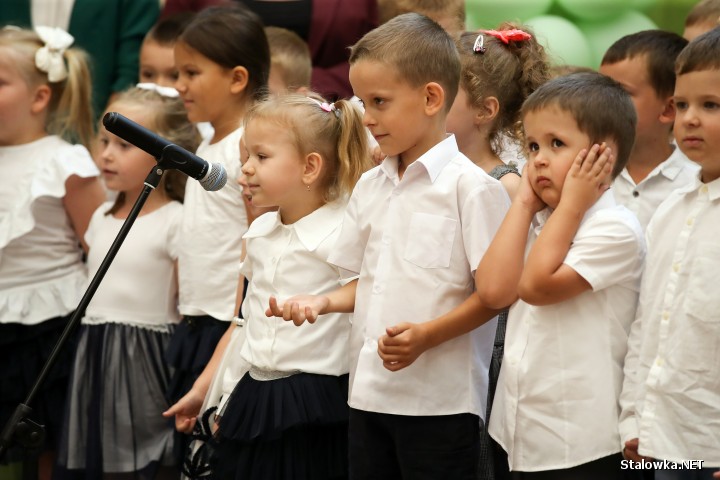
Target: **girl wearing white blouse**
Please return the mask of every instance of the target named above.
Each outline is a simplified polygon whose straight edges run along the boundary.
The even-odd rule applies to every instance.
[[[0,28],[0,169],[0,318],[0,425],[5,425],[16,406],[24,400],[80,299],[86,276],[81,247],[82,239],[93,211],[102,203],[104,196],[97,169],[87,149],[92,132],[89,69],[84,52],[70,47],[74,38],[60,29],[39,27],[37,32],[11,27]],[[65,348],[30,406],[34,410],[29,418],[45,426],[47,435],[43,451],[55,451],[68,372],[72,359],[72,348]],[[34,455],[11,449],[0,461],[33,460]],[[40,478],[49,478],[53,456],[46,454],[40,457]]]
[[[171,371],[163,356],[175,326],[178,322],[176,263],[179,231],[183,209],[181,204],[186,176],[172,169],[165,173],[158,186],[149,196],[91,302],[81,323],[66,405],[58,459],[57,478],[130,479],[161,480],[179,477],[179,473],[173,453],[174,429],[160,414],[169,405],[165,397]],[[96,209],[85,237],[89,246],[88,261],[89,274],[94,275],[144,187],[144,181],[156,162],[152,156],[107,131],[101,125],[99,135],[99,163],[108,189],[118,192],[117,199]],[[149,84],[142,84],[121,94],[109,107],[187,150],[194,150],[200,141],[200,135],[188,118],[182,102],[174,90]]]
[[[371,165],[360,111],[344,99],[333,104],[300,95],[286,95],[258,105],[246,115],[244,142],[248,153],[242,169],[255,206],[277,206],[279,211],[266,213],[255,220],[245,235],[246,254],[240,271],[250,282],[242,310],[246,340],[229,330],[208,366],[189,393],[165,414],[175,416],[178,429],[191,430],[209,386],[209,378],[215,373],[223,397],[206,401],[210,409],[202,416],[205,442],[190,465],[209,464],[215,478],[311,479],[347,478],[348,350],[351,317],[347,314],[326,315],[318,322],[297,327],[279,318],[265,316],[269,297],[287,298],[304,291],[322,295],[341,286],[341,272],[326,260],[340,230],[346,200],[360,175]],[[207,424],[214,410],[216,423]],[[191,477],[203,472],[189,471]],[[228,366],[217,370],[217,364]]]

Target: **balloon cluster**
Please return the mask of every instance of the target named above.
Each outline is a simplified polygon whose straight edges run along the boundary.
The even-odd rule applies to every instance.
[[[643,12],[654,5],[659,0],[466,0],[467,21],[468,29],[493,28],[503,21],[518,21],[532,28],[541,44],[546,47],[554,64],[580,66],[597,68],[606,50],[619,38],[639,31],[659,28]]]

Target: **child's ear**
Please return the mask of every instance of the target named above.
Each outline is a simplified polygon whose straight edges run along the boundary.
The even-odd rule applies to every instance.
[[[321,176],[323,165],[323,158],[318,152],[313,152],[305,156],[305,168],[303,174],[303,183],[306,185],[311,185],[317,182]]]
[[[484,99],[482,104],[476,116],[476,125],[484,123],[491,123],[495,119],[499,112],[499,102],[497,98],[493,96],[489,96]]]
[[[249,75],[248,71],[245,67],[241,66],[237,66],[232,69],[232,76],[230,88],[231,93],[236,94],[241,93],[247,88],[249,81]]]
[[[50,102],[52,96],[52,92],[48,84],[42,84],[36,88],[31,106],[31,112],[34,114],[38,114],[46,110]]]
[[[429,116],[434,116],[445,108],[445,92],[441,85],[435,82],[430,82],[424,86],[425,102],[425,113]]]
[[[664,103],[664,107],[659,117],[659,121],[664,124],[672,125],[674,121],[676,113],[676,110],[673,97],[668,97]]]

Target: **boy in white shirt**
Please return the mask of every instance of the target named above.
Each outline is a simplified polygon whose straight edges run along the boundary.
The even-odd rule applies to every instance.
[[[619,410],[618,404],[628,335],[634,316],[645,251],[641,228],[635,216],[624,207],[616,204],[608,185],[624,167],[633,144],[636,114],[628,94],[614,80],[596,73],[578,73],[550,80],[527,98],[522,110],[528,160],[522,184],[506,217],[476,273],[478,294],[484,305],[499,308],[510,304],[504,357],[493,406],[489,432],[508,454],[509,468],[518,479],[622,479],[618,426]]]
[[[677,110],[674,133],[678,145],[690,159],[700,164],[700,175],[693,183],[673,193],[660,207],[648,226],[646,237],[648,248],[647,266],[641,291],[637,318],[630,337],[621,402],[622,414],[620,425],[625,457],[637,461],[656,459],[673,462],[703,460],[703,470],[656,470],[656,479],[710,479],[713,471],[720,467],[720,382],[717,369],[720,364],[720,301],[716,286],[720,277],[720,249],[717,240],[720,235],[720,58],[720,28],[715,28],[692,41],[678,56],[676,66],[677,78],[674,99]]]
[[[358,278],[326,296],[289,298],[279,307],[273,298],[268,312],[299,324],[326,313],[354,311],[350,348],[350,477],[356,479],[475,479],[479,452],[479,420],[486,408],[487,374],[496,329],[495,311],[483,308],[474,292],[473,273],[508,209],[509,200],[501,184],[483,172],[459,152],[454,136],[445,134],[445,118],[457,92],[460,69],[458,55],[451,37],[437,24],[423,15],[409,13],[394,18],[363,37],[351,50],[350,79],[354,92],[365,104],[364,122],[388,157],[377,167],[364,174],[352,193],[338,242],[329,260]]]
[[[622,37],[605,52],[599,71],[619,82],[632,98],[638,118],[634,145],[627,165],[613,182],[613,191],[617,202],[635,213],[644,229],[660,203],[667,198],[672,191],[688,184],[696,177],[699,167],[685,156],[682,151],[670,142],[671,129],[675,114],[675,107],[672,99],[675,83],[674,63],[677,56],[688,42],[675,33],[659,30],[647,30]]]

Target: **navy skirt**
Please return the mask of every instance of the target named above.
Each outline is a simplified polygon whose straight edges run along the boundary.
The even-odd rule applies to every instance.
[[[188,465],[200,466],[199,457],[204,457],[210,467],[195,478],[233,479],[304,480],[348,479],[348,375],[334,376],[299,373],[282,379],[259,381],[247,374],[239,381],[219,417],[217,430],[207,443],[195,452],[198,456],[189,460]]]
[[[70,315],[54,318],[35,325],[12,324],[0,324],[0,428],[5,426],[18,404],[23,403],[71,316]],[[34,400],[30,406],[33,410],[29,418],[37,423],[45,426],[46,436],[44,450],[55,450],[58,444],[62,425],[63,410],[77,337],[73,335],[61,352],[54,366],[41,386]],[[40,451],[26,451],[16,446],[8,450],[0,462],[7,463],[33,459]]]

